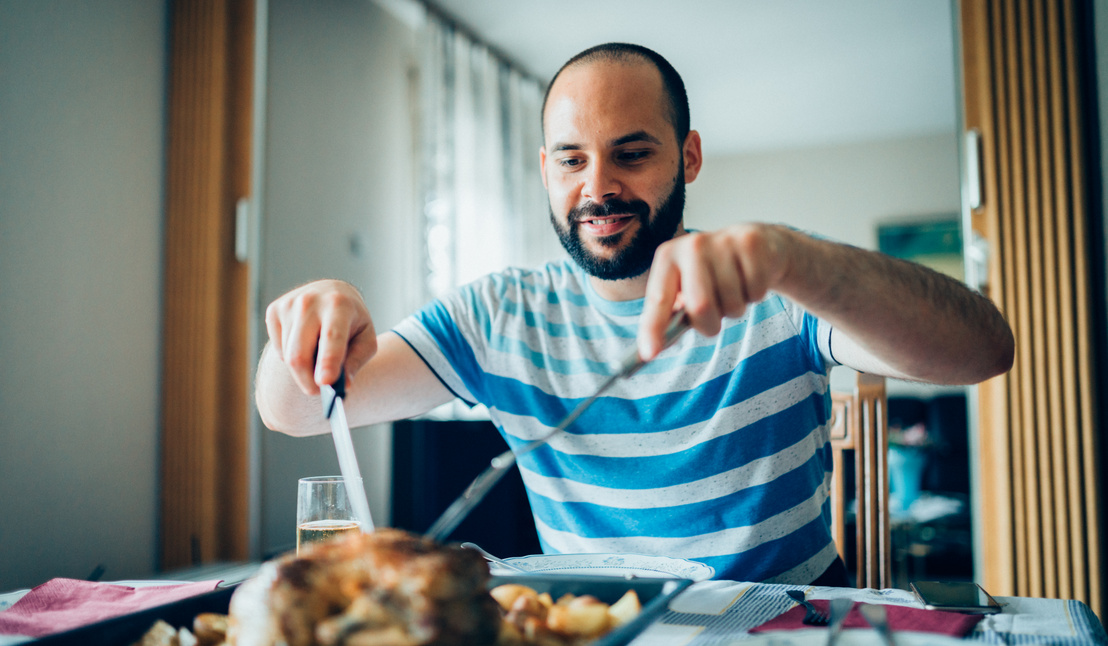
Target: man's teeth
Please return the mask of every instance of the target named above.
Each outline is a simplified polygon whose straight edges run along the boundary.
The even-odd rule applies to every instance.
[[[597,225],[605,225],[615,223],[623,218],[609,218],[607,219],[589,220],[590,224]]]

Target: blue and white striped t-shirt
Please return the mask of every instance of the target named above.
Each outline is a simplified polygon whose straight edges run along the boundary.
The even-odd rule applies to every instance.
[[[830,533],[829,354],[827,347],[829,327],[784,298],[772,294],[738,319],[726,319],[721,333],[712,339],[690,332],[629,379],[619,381],[568,429],[542,448],[522,457],[519,464],[544,550],[548,553],[613,552],[662,555],[693,559],[713,566],[719,579],[808,583],[821,574],[837,557]],[[511,269],[485,277],[426,307],[395,328],[452,392],[467,402],[484,404],[497,427],[512,448],[548,433],[581,401],[594,393],[635,342],[643,301],[607,302],[594,292],[584,272],[569,260],[532,270]]]

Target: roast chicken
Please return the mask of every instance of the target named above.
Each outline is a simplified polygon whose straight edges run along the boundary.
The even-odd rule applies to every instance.
[[[228,642],[235,646],[413,646],[426,644],[482,646],[496,644],[502,613],[488,591],[489,571],[485,560],[476,552],[438,543],[398,530],[383,529],[371,534],[355,534],[342,539],[310,545],[297,556],[291,554],[266,563],[255,577],[243,583],[231,598]]]

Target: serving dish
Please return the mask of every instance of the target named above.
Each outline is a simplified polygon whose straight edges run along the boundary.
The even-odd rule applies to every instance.
[[[608,576],[553,574],[517,574],[513,575],[492,575],[489,588],[506,583],[517,583],[529,586],[540,593],[549,592],[554,599],[566,594],[580,595],[589,594],[606,603],[614,603],[629,590],[634,589],[642,604],[642,610],[636,618],[593,643],[592,646],[624,646],[667,610],[670,601],[693,582],[688,579],[638,578],[629,580]],[[236,587],[227,587],[205,594],[48,636],[28,643],[37,646],[127,646],[140,639],[159,618],[176,627],[191,627],[193,618],[203,612],[227,613],[230,599]]]
[[[560,554],[536,555],[502,559],[512,566],[529,574],[571,574],[633,578],[676,578],[700,581],[710,579],[714,574],[714,568],[705,564],[690,560],[659,556],[631,554]],[[512,571],[492,563],[489,567],[493,574],[508,574]]]
[[[508,583],[516,583],[528,586],[540,593],[548,592],[555,601],[564,594],[581,595],[592,595],[604,603],[613,604],[629,590],[635,590],[643,607],[636,618],[595,641],[589,646],[625,646],[667,611],[671,601],[694,581],[687,579],[663,578],[644,578],[626,579],[609,576],[566,574],[511,574],[507,575],[493,575],[490,587]]]

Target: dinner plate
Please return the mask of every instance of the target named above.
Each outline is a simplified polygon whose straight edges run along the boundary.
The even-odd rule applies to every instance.
[[[523,571],[536,574],[543,573],[579,574],[626,577],[667,578],[678,578],[700,581],[710,579],[714,574],[714,568],[705,564],[689,560],[660,556],[615,553],[609,554],[562,554],[534,555],[503,559],[508,563]],[[512,570],[492,563],[489,567],[494,574],[511,574]]]

